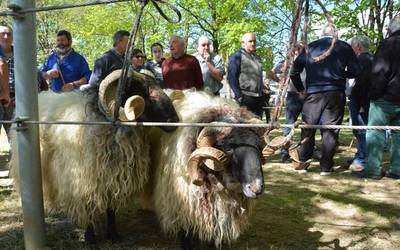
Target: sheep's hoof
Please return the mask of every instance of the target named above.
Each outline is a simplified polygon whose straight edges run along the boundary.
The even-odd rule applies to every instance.
[[[109,231],[111,232],[107,232],[106,238],[108,238],[106,239],[112,242],[110,243],[118,243],[122,242],[122,240],[118,233],[114,231]]]
[[[192,234],[190,231],[187,235],[185,232],[181,231],[179,237],[180,235],[181,245],[182,249],[185,250],[192,250],[196,249],[194,247]]]
[[[84,235],[85,241],[86,243],[91,244],[96,244],[96,240],[93,228],[92,226],[88,226],[86,230]]]

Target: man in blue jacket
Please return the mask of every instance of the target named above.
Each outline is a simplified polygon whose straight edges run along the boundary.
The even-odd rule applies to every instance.
[[[77,89],[82,85],[87,84],[90,78],[91,72],[87,62],[84,57],[76,52],[71,48],[72,42],[72,37],[69,31],[61,30],[57,33],[56,48],[49,56],[41,71],[42,77],[47,80],[51,80],[51,89],[55,92],[62,92],[71,91]]]
[[[371,78],[370,97],[371,101],[369,111],[368,126],[382,126],[387,125],[400,126],[400,28],[400,14],[391,20],[388,26],[388,33],[389,37],[382,42],[375,54],[372,66]],[[382,179],[381,167],[385,136],[385,130],[368,130],[366,134],[366,141],[367,163],[365,168],[359,172],[352,172],[353,176],[361,178]],[[390,164],[389,170],[384,174],[387,178],[400,179],[400,131],[392,130],[392,138]]]
[[[328,56],[321,60],[315,59],[330,48],[333,37],[336,36],[336,29],[332,26],[325,26],[322,31],[322,37],[318,40],[310,43],[308,52],[304,51],[298,56],[294,62],[290,76],[294,85],[301,95],[305,96],[302,112],[303,121],[307,124],[312,125],[340,125],[343,119],[345,103],[346,103],[345,88],[346,78],[354,78],[358,76],[360,72],[360,68],[355,54],[350,45],[343,41],[339,40],[336,41],[332,50]],[[321,129],[322,141],[320,167],[322,176],[330,175],[334,163],[333,158],[338,140],[339,130],[325,129]],[[312,157],[315,141],[315,129],[302,129],[301,135],[301,139],[304,143],[300,146],[299,153],[299,158],[300,162],[295,161],[293,164],[296,170],[306,170],[310,163],[309,159]],[[306,71],[306,88],[304,88],[300,75],[304,68]]]

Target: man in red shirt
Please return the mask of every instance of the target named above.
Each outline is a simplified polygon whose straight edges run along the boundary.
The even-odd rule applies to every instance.
[[[203,82],[201,68],[199,63],[197,59],[193,56],[186,54],[186,44],[185,40],[181,37],[177,36],[172,36],[169,42],[169,45],[171,57],[165,60],[162,64],[162,72],[164,80],[163,88],[177,89],[181,90],[195,87],[197,89],[203,89]]]

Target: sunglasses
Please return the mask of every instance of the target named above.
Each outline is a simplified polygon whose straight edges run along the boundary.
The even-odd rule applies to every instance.
[[[146,57],[142,55],[136,55],[135,58],[140,59],[140,58],[143,59]]]

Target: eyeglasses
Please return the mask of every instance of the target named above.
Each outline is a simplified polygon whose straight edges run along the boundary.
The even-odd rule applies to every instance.
[[[142,55],[136,55],[135,58],[139,59],[143,59],[146,57]]]

